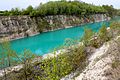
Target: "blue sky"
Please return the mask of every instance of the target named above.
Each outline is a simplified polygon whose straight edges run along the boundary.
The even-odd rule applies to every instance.
[[[0,3],[0,10],[11,10],[9,9],[17,7],[21,9],[21,8],[25,8],[30,5],[34,6],[34,7],[40,4],[40,2],[44,3],[50,1],[58,1],[56,0],[1,0]],[[112,5],[116,8],[120,9],[120,5],[118,4],[120,4],[120,0],[81,0],[79,1],[83,1],[87,3],[92,3],[97,5],[101,5],[105,4]],[[72,1],[73,0],[71,0],[71,1]]]

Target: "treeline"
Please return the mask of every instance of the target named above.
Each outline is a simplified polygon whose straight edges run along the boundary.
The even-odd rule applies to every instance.
[[[116,9],[111,5],[110,6],[108,5],[104,5],[102,6],[107,12],[108,16],[113,17],[117,15],[120,15],[118,12],[120,11]]]
[[[87,15],[99,13],[106,13],[107,11],[108,10],[104,9],[104,7],[92,5],[93,4],[88,4],[83,2],[75,1],[67,1],[63,0],[61,1],[51,1],[47,3],[44,4],[40,3],[40,5],[34,8],[31,6],[29,6],[25,9],[19,10],[21,9],[17,8],[12,9],[9,11],[5,10],[7,11],[0,11],[0,15],[3,16],[8,16],[21,15],[25,15],[36,16],[40,16],[55,15]]]

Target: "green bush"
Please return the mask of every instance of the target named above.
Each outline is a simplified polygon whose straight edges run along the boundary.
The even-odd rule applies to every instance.
[[[0,62],[2,62],[0,65],[1,67],[0,68],[11,67],[9,66],[16,65],[16,63],[18,63],[15,58],[17,57],[16,54],[17,53],[13,50],[11,48],[10,42],[7,40],[5,40],[1,45],[2,51],[0,53]]]
[[[85,46],[90,46],[91,44],[91,40],[93,35],[93,31],[90,29],[85,29],[85,32],[83,38],[83,42]]]
[[[41,19],[39,23],[38,21],[38,28],[39,32],[45,31],[44,30],[44,29],[48,29],[49,31],[49,27],[50,28],[48,23],[45,19]]]
[[[120,22],[115,21],[117,22],[112,22],[110,25],[110,32],[109,33],[112,38],[113,38],[119,34],[120,34]]]
[[[102,44],[107,41],[109,40],[108,35],[107,28],[104,24],[100,29],[98,33],[100,42],[100,44]]]
[[[38,76],[40,79],[41,80],[46,80],[44,79],[51,80],[58,80],[62,77],[66,75],[71,72],[71,67],[70,63],[67,59],[67,57],[60,55],[57,57],[54,56],[54,58],[49,58],[48,60],[44,60],[42,63],[41,65],[40,63],[40,68],[41,68],[43,72],[42,75]]]
[[[120,29],[120,22],[112,22],[110,25],[110,29],[117,29],[115,30]]]

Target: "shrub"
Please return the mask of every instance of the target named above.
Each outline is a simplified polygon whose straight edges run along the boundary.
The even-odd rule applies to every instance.
[[[58,80],[62,77],[66,75],[71,72],[71,68],[72,68],[69,61],[67,60],[67,56],[60,55],[57,57],[54,56],[53,58],[49,58],[46,60],[42,60],[44,61],[40,64],[40,68],[41,68],[43,72],[42,75],[37,76],[41,79],[38,80],[46,80],[44,79],[51,80]]]
[[[13,50],[11,48],[10,42],[8,40],[4,40],[4,41],[1,45],[2,51],[0,53],[0,60],[2,63],[1,65],[0,63],[1,67],[2,65],[4,66],[0,68],[2,68],[9,67],[13,65],[16,65],[17,62],[15,58],[17,57],[16,54],[17,53]]]
[[[110,25],[110,29],[120,29],[120,22],[112,22]]]
[[[102,44],[110,39],[108,37],[107,29],[105,25],[103,25],[100,29],[98,33],[100,42],[100,44]]]
[[[38,21],[38,28],[39,32],[45,31],[43,30],[47,28],[48,30],[50,28],[48,23],[45,19],[41,19],[39,23]]]
[[[91,44],[91,40],[93,35],[93,31],[90,29],[85,29],[85,33],[82,40],[83,40],[84,45],[86,46],[90,46]]]
[[[120,34],[120,22],[112,22],[110,25],[110,33],[109,33],[111,37],[113,37],[117,35],[118,34]]]

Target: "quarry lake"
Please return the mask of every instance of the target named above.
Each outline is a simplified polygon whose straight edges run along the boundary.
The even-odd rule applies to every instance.
[[[97,32],[103,24],[107,26],[109,26],[110,22],[106,21],[102,21],[104,22],[89,23],[84,25],[72,27],[72,28],[63,29],[49,32],[42,33],[35,36],[28,37],[16,40],[11,41],[11,45],[12,49],[16,51],[16,52],[20,54],[22,51],[23,53],[23,50],[27,49],[31,51],[36,54],[41,55],[43,55],[52,51],[56,48],[63,45],[66,39],[80,39],[84,34],[84,29],[86,28],[90,28],[94,31]]]
[[[56,48],[61,46],[64,45],[65,40],[68,39],[80,39],[84,34],[84,29],[86,28],[90,28],[94,31],[97,32],[101,27],[103,25],[109,26],[111,21],[104,21],[100,22],[90,23],[82,25],[69,28],[58,30],[47,32],[42,33],[34,36],[28,37],[27,37],[20,39],[14,40],[10,42],[11,44],[11,48],[17,52],[19,54],[20,54],[24,51],[23,50],[27,49],[38,55],[43,55],[48,53],[52,51]]]

